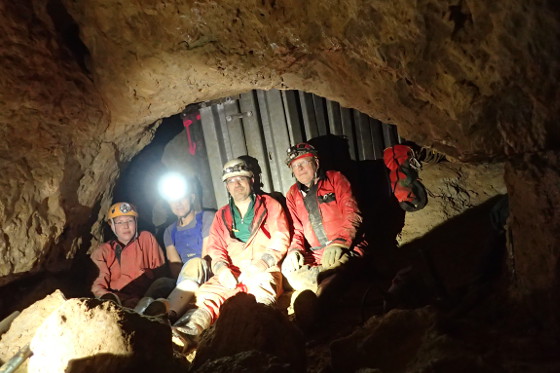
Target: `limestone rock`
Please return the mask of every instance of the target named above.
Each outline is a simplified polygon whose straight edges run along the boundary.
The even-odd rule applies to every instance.
[[[65,27],[67,22],[56,18],[58,1],[50,3],[25,1],[18,3],[4,3],[0,5],[2,22],[0,28],[2,36],[1,46],[3,58],[0,64],[0,100],[2,107],[0,114],[0,134],[3,140],[0,145],[0,191],[0,286],[28,272],[65,268],[78,249],[91,241],[90,229],[97,219],[98,208],[93,205],[101,200],[108,184],[117,174],[116,148],[102,137],[109,121],[108,113],[93,83],[81,69],[66,46],[59,27]]]
[[[201,366],[193,371],[197,373],[234,373],[248,372],[287,373],[294,372],[294,370],[289,364],[281,362],[280,359],[272,355],[257,351],[247,351],[245,352],[240,352],[236,354],[204,362]]]
[[[31,342],[32,356],[29,361],[28,372],[113,372],[136,371],[167,371],[173,363],[173,354],[171,342],[171,334],[169,326],[117,306],[113,302],[85,299],[70,299],[48,317],[38,329]]]
[[[149,123],[190,103],[254,89],[280,88],[305,90],[334,100],[384,121],[397,124],[404,137],[437,147],[440,151],[467,159],[524,151],[545,146],[547,134],[559,140],[551,120],[559,110],[554,89],[560,68],[556,55],[560,32],[557,7],[547,3],[531,4],[516,0],[498,4],[394,1],[363,2],[354,0],[341,0],[326,4],[319,2],[267,2],[257,5],[241,1],[230,1],[225,4],[177,2],[147,6],[114,1],[104,2],[68,3],[69,11],[80,26],[81,37],[91,54],[91,70],[99,89],[107,99],[114,123],[111,127],[117,137],[138,117]]]
[[[30,343],[36,331],[46,319],[66,301],[64,296],[61,292],[57,290],[43,299],[36,302],[21,312],[20,314],[12,323],[9,330],[3,335],[0,341],[0,360],[5,361],[9,360],[12,356],[16,354],[20,348]]]
[[[427,309],[416,311],[402,311],[394,310],[382,317],[372,317],[363,328],[356,331],[351,335],[333,342],[331,348],[332,366],[337,371],[352,371],[362,368],[376,368],[385,373],[392,372],[404,372],[414,359],[424,340],[435,322],[435,314]]]
[[[550,373],[558,371],[560,364],[557,358],[558,342],[554,335],[545,333],[537,333],[529,335],[519,330],[519,320],[509,319],[502,314],[497,320],[495,314],[478,310],[476,317],[464,318],[455,318],[449,315],[445,315],[431,307],[408,311],[394,310],[382,316],[375,316],[368,320],[363,328],[359,328],[350,335],[333,342],[330,347],[333,367],[335,371],[367,371],[374,368],[384,373],[411,372],[437,372],[441,373],[470,372],[545,372]],[[497,302],[496,298],[489,302]]]
[[[234,355],[241,360],[237,364],[244,366],[254,360],[260,366],[266,362],[272,363],[266,355],[276,356],[280,362],[289,365],[292,371],[303,372],[305,365],[305,350],[303,337],[298,329],[278,310],[256,302],[254,296],[241,293],[227,300],[222,307],[220,316],[211,330],[204,335],[199,347],[193,364],[195,368],[201,367],[205,362],[227,357],[228,358],[220,361],[231,363]],[[261,353],[245,355],[248,351],[257,351]]]
[[[0,175],[0,286],[31,272],[65,269],[78,252],[84,252],[100,243],[102,217],[111,202],[111,191],[120,167],[149,142],[159,119],[179,112],[188,104],[256,89],[298,89],[326,97],[397,126],[403,137],[465,161],[490,160],[558,148],[560,141],[556,120],[560,117],[559,76],[560,17],[557,2],[510,0],[500,2],[384,1],[336,0],[332,1],[192,2],[187,1],[155,2],[25,0],[0,3],[0,104]],[[524,230],[522,218],[534,216],[516,208],[522,214],[513,227],[521,253],[537,252],[538,261],[556,263],[557,253],[547,245],[534,248],[532,233]],[[531,277],[523,279],[527,289],[539,289],[554,276],[549,273],[530,285]],[[559,204],[558,196],[552,193],[539,200],[539,204]],[[532,167],[530,157],[516,161],[518,170]],[[542,241],[554,240],[555,231],[539,229],[549,236]],[[525,192],[517,204],[525,203]]]
[[[428,204],[422,210],[405,214],[405,225],[398,239],[399,244],[403,245],[420,237],[446,221],[465,212],[469,209],[480,205],[495,196],[507,193],[503,176],[503,164],[498,163],[477,165],[446,162],[434,164],[427,164],[420,170],[419,175],[421,181],[425,186],[428,192]]]
[[[560,329],[560,321],[557,316],[560,312],[560,302],[557,295],[560,291],[559,271],[560,257],[560,211],[559,207],[560,195],[560,153],[556,151],[549,151],[530,154],[510,160],[506,165],[506,180],[511,196],[510,208],[512,213],[509,223],[512,230],[510,253],[512,257],[511,261],[515,275],[515,284],[514,291],[516,296],[523,296],[531,293],[540,295],[530,300],[532,310],[550,326],[554,325]]]

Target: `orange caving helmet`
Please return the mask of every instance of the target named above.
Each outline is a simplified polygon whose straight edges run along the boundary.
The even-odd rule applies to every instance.
[[[134,205],[126,202],[119,202],[112,205],[109,209],[107,216],[107,221],[111,221],[110,220],[120,216],[132,216],[136,218],[139,216]]]

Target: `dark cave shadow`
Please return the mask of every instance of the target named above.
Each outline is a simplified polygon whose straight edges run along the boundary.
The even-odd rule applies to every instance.
[[[82,241],[79,246],[72,261],[69,272],[73,285],[78,286],[77,292],[81,292],[87,284],[90,266],[86,258],[88,257],[87,252],[91,245],[93,238],[91,228],[97,220],[99,214],[101,201],[97,201],[92,208],[80,204],[77,193],[80,186],[80,178],[76,177],[81,168],[80,164],[74,155],[68,155],[65,162],[63,179],[60,185],[61,195],[66,196],[61,204],[67,217],[70,222],[65,228],[59,240],[59,244],[64,253],[70,252],[70,246],[74,240],[80,237]],[[69,297],[74,295],[65,293],[65,295]]]
[[[109,353],[102,353],[92,356],[70,360],[65,371],[69,373],[76,372],[98,371],[111,372],[129,372],[138,371],[139,365],[133,361],[131,357],[117,355]]]
[[[185,360],[181,360],[164,356],[155,359],[151,358],[143,358],[140,356],[121,356],[109,353],[100,353],[95,355],[77,359],[73,359],[69,361],[65,373],[71,373],[97,371],[120,373],[157,372],[183,372],[188,371],[188,365]]]
[[[505,232],[497,231],[492,221],[492,211],[504,196],[495,196],[484,203],[446,221],[419,238],[396,249],[393,255],[398,266],[402,270],[402,283],[396,284],[397,290],[404,292],[397,297],[408,298],[396,300],[408,309],[440,301],[445,307],[456,307],[468,291],[484,289],[490,290],[492,287],[488,285],[502,279],[506,266]]]

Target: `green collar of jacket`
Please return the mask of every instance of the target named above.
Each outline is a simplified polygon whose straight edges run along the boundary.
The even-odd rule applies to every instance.
[[[235,237],[243,242],[247,242],[251,235],[251,226],[254,218],[255,212],[255,195],[253,192],[250,197],[251,197],[251,202],[245,214],[242,218],[239,210],[233,201],[233,198],[230,197],[230,209],[232,213],[233,221],[233,225],[232,229]]]

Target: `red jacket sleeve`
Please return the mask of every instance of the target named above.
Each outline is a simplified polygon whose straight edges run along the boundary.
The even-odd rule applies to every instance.
[[[332,244],[339,244],[347,248],[351,247],[359,228],[362,223],[362,217],[356,201],[352,192],[351,185],[345,176],[338,172],[332,174],[333,179],[332,180],[338,205],[342,215],[342,223],[336,233],[331,241]]]
[[[108,256],[110,248],[108,244],[103,244],[93,251],[91,255],[91,258],[99,270],[99,274],[92,284],[91,289],[92,293],[96,296],[99,297],[109,292],[110,292],[110,273],[108,265]]]
[[[261,258],[266,262],[269,267],[272,267],[278,264],[286,254],[288,246],[290,242],[290,233],[288,220],[284,210],[281,204],[273,198],[268,196],[263,196],[266,202],[267,211],[266,224],[270,234],[270,241]]]
[[[215,274],[222,266],[231,264],[227,251],[228,244],[224,238],[229,236],[229,232],[224,232],[227,228],[222,216],[223,209],[228,208],[227,206],[220,209],[216,214],[211,226],[208,238],[208,254],[211,258],[212,262],[212,269]]]
[[[141,261],[140,268],[149,279],[154,279],[168,275],[167,274],[167,268],[165,264],[165,256],[155,237],[149,231],[142,231],[138,238],[138,242],[143,252]]]
[[[146,232],[148,236],[147,239],[149,249],[150,247],[149,256],[149,262],[148,264],[150,269],[156,269],[160,268],[165,265],[165,257],[163,251],[159,245],[155,237],[150,233]]]
[[[293,236],[290,243],[289,247],[288,252],[295,251],[305,252],[305,238],[303,228],[303,223],[298,215],[297,206],[296,208],[295,198],[300,197],[296,194],[301,192],[297,191],[297,186],[293,185],[290,189],[286,198],[286,202],[289,212],[291,216],[293,227]]]

